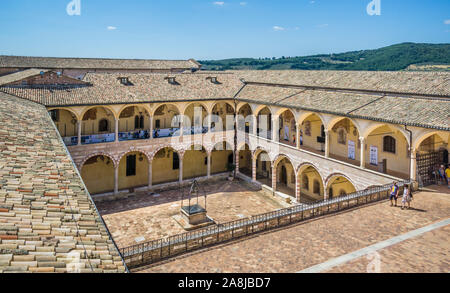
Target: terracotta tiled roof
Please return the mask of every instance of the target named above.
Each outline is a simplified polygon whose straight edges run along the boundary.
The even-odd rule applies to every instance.
[[[206,73],[166,74],[126,74],[133,86],[128,86],[122,85],[117,78],[124,76],[123,74],[88,73],[83,80],[93,84],[93,86],[73,88],[69,90],[65,89],[36,89],[11,87],[1,88],[1,91],[28,99],[42,104],[47,106],[113,104],[147,102],[194,100],[205,100],[231,98],[243,85],[236,75],[232,74]],[[176,85],[168,83],[167,77],[175,77]],[[211,76],[217,77],[218,85],[207,79]]]
[[[125,268],[121,258],[88,193],[45,108],[35,103],[0,93],[0,273],[5,272],[124,272]]]
[[[199,69],[200,65],[198,62],[192,59],[188,60],[156,60],[134,59],[110,59],[88,58],[66,58],[44,57],[12,56],[0,56],[0,67],[15,68],[36,68],[59,69],[116,69],[120,70],[127,69],[153,70],[158,69],[190,69],[194,68]]]
[[[338,88],[342,88],[368,90],[398,92],[431,95],[437,95],[450,96],[450,73],[442,72],[391,72],[357,71],[310,71],[292,70],[276,71],[269,70],[265,71],[233,71],[248,82],[256,82],[278,84],[286,84]]]
[[[438,98],[389,96],[353,92],[349,92],[322,90],[308,90],[296,88],[254,84],[247,84],[237,96],[238,100],[267,104],[277,105],[283,107],[302,109],[310,111],[330,113],[337,115],[354,117],[371,120],[383,121],[387,123],[402,124],[421,127],[442,129],[450,132],[450,99]]]
[[[0,86],[6,84],[21,80],[36,75],[41,73],[39,72],[47,72],[46,70],[36,69],[27,69],[29,70],[25,70],[10,74],[3,76],[0,77]]]

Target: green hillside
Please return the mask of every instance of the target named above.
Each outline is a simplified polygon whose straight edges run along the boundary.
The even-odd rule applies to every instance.
[[[444,65],[450,65],[450,44],[428,44],[402,43],[378,49],[357,51],[335,54],[298,57],[264,58],[255,59],[249,58],[241,58],[212,61],[198,61],[203,65],[202,70],[242,70],[246,69],[255,70],[286,70],[290,69],[313,70],[357,70],[380,71],[416,70],[439,71],[450,71],[450,66],[441,66]]]

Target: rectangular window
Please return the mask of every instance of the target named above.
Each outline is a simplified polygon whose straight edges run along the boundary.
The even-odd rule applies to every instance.
[[[131,156],[127,156],[126,167],[126,176],[135,176],[136,174],[136,155],[129,155]]]
[[[155,127],[157,129],[161,128],[160,127],[160,121],[158,118],[155,123],[156,124]]]
[[[179,168],[179,158],[178,154],[174,152],[173,155],[173,170],[178,170]]]

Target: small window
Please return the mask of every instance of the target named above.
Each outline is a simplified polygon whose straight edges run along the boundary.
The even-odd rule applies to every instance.
[[[179,165],[180,163],[178,153],[174,152],[173,155],[173,170],[177,170],[179,169]]]
[[[99,121],[99,132],[107,132],[109,128],[109,124],[108,120],[104,119],[103,119]]]
[[[396,142],[395,138],[394,138],[390,136],[385,136],[383,139],[383,151],[385,152],[394,153],[395,155],[396,151]]]
[[[158,130],[161,126],[161,122],[158,118],[155,123],[155,126]]]
[[[127,86],[131,85],[131,84],[128,77],[120,77],[118,78],[121,84]]]
[[[136,174],[136,155],[129,155],[128,157],[127,155],[126,168],[126,176],[135,176]]]

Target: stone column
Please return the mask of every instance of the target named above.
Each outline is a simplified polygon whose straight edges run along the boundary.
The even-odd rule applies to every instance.
[[[149,162],[148,167],[148,187],[149,189],[152,188],[152,162]]]
[[[211,157],[212,153],[211,152],[207,152],[207,177],[208,179],[211,178]]]
[[[296,174],[295,194],[297,202],[301,203],[300,202],[301,192],[300,177],[299,174]]]
[[[411,152],[411,158],[410,175],[410,179],[415,180],[417,180],[417,149],[412,149]]]
[[[277,192],[276,191],[277,185],[277,169],[274,165],[273,163],[272,166],[272,185],[273,193]]]
[[[325,157],[329,158],[330,156],[330,137],[329,130],[325,130]]]
[[[149,136],[150,134],[150,139],[153,139],[153,125],[154,121],[153,120],[153,116],[150,116],[150,131]]]
[[[211,112],[210,114],[208,114],[207,119],[208,127],[207,125],[208,129],[208,132],[211,132],[212,116]]]
[[[178,158],[180,159],[179,164],[179,182],[181,183],[183,180],[183,157],[181,156]]]
[[[241,151],[237,150],[235,156],[235,162],[236,174],[240,173],[239,172],[239,166],[240,156],[240,152]]]
[[[78,143],[76,144],[81,145],[81,141],[82,127],[82,121],[78,121],[77,124],[77,129]]]
[[[360,152],[360,166],[361,168],[365,168],[365,139],[364,137],[360,137],[359,139],[360,141],[360,145],[361,147]]]
[[[114,194],[117,195],[119,191],[119,166],[115,166],[114,171]]]
[[[256,170],[257,172],[256,167],[256,163],[257,159],[254,155],[252,158],[252,181],[255,182],[257,181]]]
[[[300,149],[301,148],[300,141],[300,125],[297,125],[296,128],[296,145],[297,149]]]
[[[179,129],[180,133],[180,137],[182,137],[184,134],[184,117],[183,114],[180,118],[180,131]]]
[[[257,134],[257,116],[253,114],[251,114],[252,116],[253,121],[252,130],[251,130],[254,135],[257,136],[258,132]]]
[[[118,136],[119,130],[119,119],[116,118],[115,121],[115,142],[119,142],[119,134]]]
[[[279,137],[279,116],[275,115],[274,115],[272,119],[272,140],[275,142],[279,142],[280,138]]]

